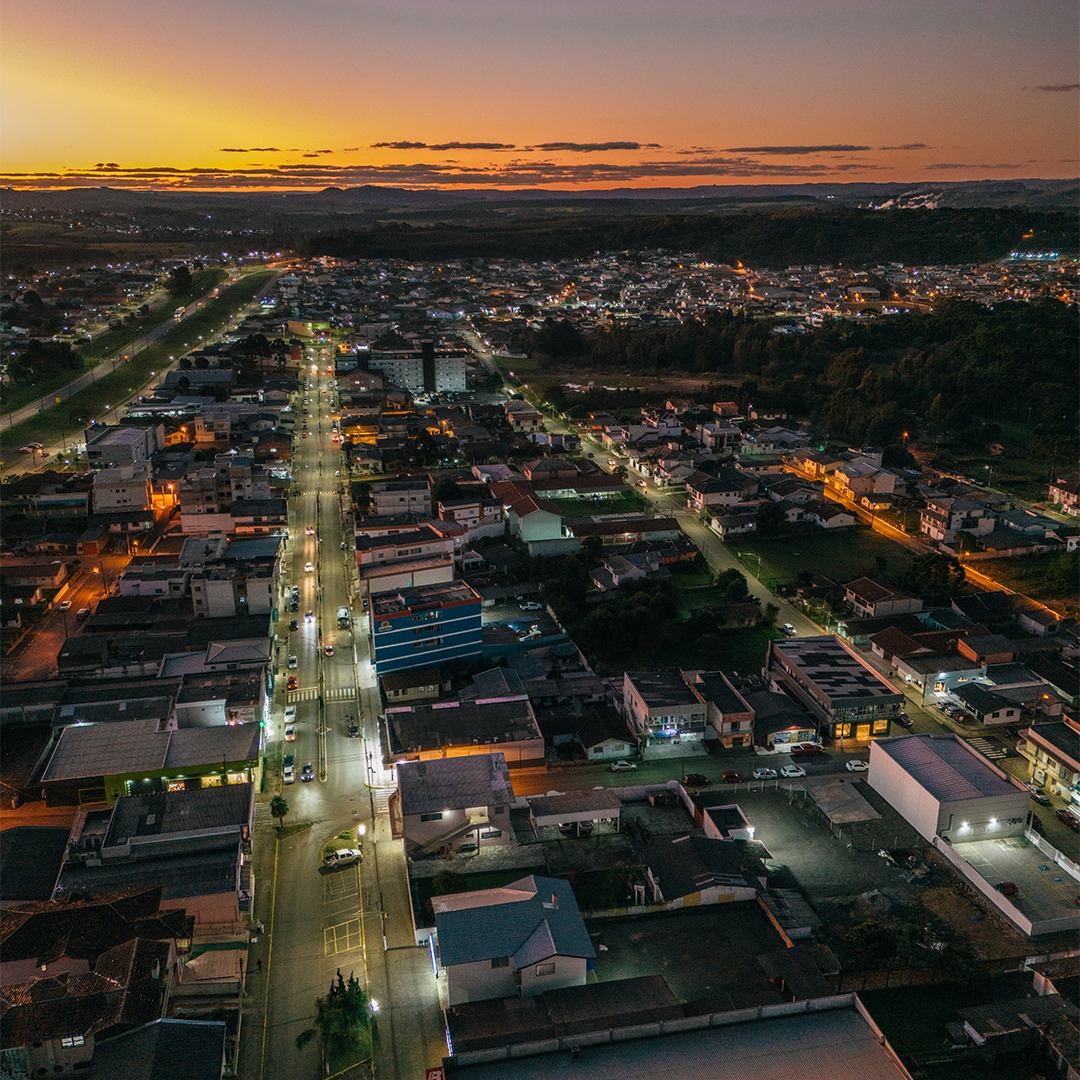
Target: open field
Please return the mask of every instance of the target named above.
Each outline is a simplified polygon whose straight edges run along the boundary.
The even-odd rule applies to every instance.
[[[0,446],[9,447],[32,441],[47,443],[74,439],[93,418],[103,416],[149,382],[157,372],[169,366],[172,357],[185,352],[202,337],[207,338],[218,332],[227,324],[230,313],[249,301],[266,282],[273,270],[249,275],[226,290],[215,300],[130,360],[80,393],[24,422],[0,433]]]
[[[1075,616],[1080,605],[1080,552],[1064,553],[1057,553],[976,561],[972,567],[1005,587],[1045,604],[1061,614],[1068,613]]]
[[[806,571],[825,576],[842,583],[860,576],[880,576],[887,571],[892,572],[907,564],[913,556],[906,548],[865,527],[833,531],[819,530],[774,538],[739,538],[727,544],[745,568],[771,586],[792,582],[799,572]]]

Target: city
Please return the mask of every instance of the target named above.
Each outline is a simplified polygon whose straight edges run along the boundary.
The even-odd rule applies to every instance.
[[[1070,260],[1018,256],[993,264],[848,270],[819,264],[766,273],[669,254],[558,262],[293,259],[229,268],[178,309],[175,277],[109,269],[94,284],[142,278],[123,309],[163,326],[120,357],[161,365],[68,437],[13,438],[52,413],[32,406],[3,452],[3,728],[6,1057],[10,1067],[109,1070],[169,1035],[153,1022],[211,1019],[194,1045],[229,1076],[382,1075],[542,1076],[567,1062],[592,1075],[730,1055],[741,1067],[848,1052],[866,1076],[942,1075],[990,1049],[1069,1064],[1076,1012],[1063,985],[1075,982],[1080,794],[1075,572],[1080,530],[1076,461],[1063,454],[1051,477],[1003,422],[993,444],[962,453],[924,416],[885,446],[847,442],[777,404],[753,407],[737,381],[612,372],[538,351],[560,334],[649,333],[734,311],[778,339],[902,318],[950,299],[990,311],[1004,302],[1077,301]],[[938,1019],[959,1029],[947,1048],[892,1047],[888,996],[995,980],[1001,985]],[[109,302],[77,315],[54,275],[37,275],[9,293],[9,310],[61,311],[73,340],[125,324]],[[139,1006],[105,1005],[79,1030],[63,1028],[73,996],[97,993],[108,970],[113,994],[140,985]],[[5,347],[21,356],[28,338],[9,322]],[[55,408],[77,416],[80,387]]]

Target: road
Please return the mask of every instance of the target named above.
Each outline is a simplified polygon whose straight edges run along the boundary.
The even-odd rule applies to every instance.
[[[248,977],[249,1005],[243,1038],[240,1073],[247,1080],[317,1074],[321,1069],[317,1039],[297,1051],[295,1036],[312,1026],[314,1002],[327,991],[339,968],[346,979],[354,973],[380,1007],[375,1069],[377,1076],[411,1078],[438,1064],[445,1051],[437,990],[426,951],[413,942],[407,875],[403,853],[391,836],[386,804],[393,774],[382,769],[377,737],[378,696],[361,614],[355,614],[347,628],[338,627],[337,607],[350,605],[350,591],[356,578],[341,454],[332,439],[336,402],[334,381],[325,373],[333,351],[316,346],[309,349],[308,390],[299,407],[309,435],[296,434],[292,464],[295,492],[290,501],[290,533],[282,575],[282,617],[278,633],[281,681],[293,673],[298,687],[276,690],[267,750],[270,795],[281,791],[290,805],[286,822],[311,822],[311,827],[277,841],[263,801],[256,858],[261,887],[256,912],[270,934],[251,958],[263,960],[263,971]],[[362,828],[363,863],[327,870],[321,864],[324,849],[357,845]],[[297,782],[283,786],[279,766],[284,752],[294,753]],[[296,742],[283,743],[285,705],[296,707]],[[351,717],[360,717],[362,738],[348,737]],[[302,766],[311,763],[314,780],[299,781]],[[298,587],[297,611],[289,611],[292,586]],[[297,656],[297,669],[286,668],[289,655]]]

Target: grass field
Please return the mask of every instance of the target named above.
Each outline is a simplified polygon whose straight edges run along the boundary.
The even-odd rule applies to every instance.
[[[249,301],[267,281],[274,271],[265,271],[246,276],[188,319],[129,361],[81,392],[26,421],[0,433],[0,445],[7,447],[33,441],[48,443],[73,439],[94,418],[103,416],[149,382],[157,372],[171,364],[170,356],[182,354],[202,337],[212,336],[226,325],[230,313]]]
[[[727,545],[743,566],[770,585],[791,583],[802,570],[825,576],[842,583],[860,576],[878,577],[906,566],[913,556],[906,548],[867,528],[857,528],[834,531],[818,530],[799,535],[774,538],[740,539]]]
[[[1080,552],[1047,554],[976,561],[971,566],[1005,587],[1045,604],[1061,614],[1076,615],[1080,604]]]
[[[632,515],[642,513],[644,502],[643,498],[628,490],[615,499],[603,499],[597,500],[557,499],[549,500],[557,507],[560,514],[568,518],[584,518],[599,515]]]
[[[84,362],[82,367],[76,370],[62,371],[51,377],[40,379],[32,385],[16,383],[4,387],[3,413],[12,412],[40,398],[45,398],[74,380],[105,358],[114,354],[149,331],[172,319],[177,303],[188,303],[204,295],[227,277],[226,271],[218,269],[201,271],[193,275],[193,289],[189,296],[181,298],[169,298],[146,315],[114,330],[106,330],[92,339],[84,338],[73,344],[72,349],[81,356]]]

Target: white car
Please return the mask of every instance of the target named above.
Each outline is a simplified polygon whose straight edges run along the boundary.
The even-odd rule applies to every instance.
[[[284,784],[291,784],[295,782],[295,774],[294,765],[290,764],[284,765],[283,776],[283,780]]]
[[[519,604],[519,609],[525,611],[535,611],[542,610],[542,604],[532,601],[526,601]]]
[[[288,663],[288,668],[293,670],[297,669],[298,665],[298,656],[294,654],[289,656]]]
[[[291,705],[286,707],[284,715],[284,722],[288,725],[293,725],[296,721],[296,714],[297,710],[295,705]]]
[[[846,769],[850,772],[867,772],[869,767],[867,762],[855,759],[846,761]]]
[[[59,611],[66,611],[70,609],[73,603],[69,600],[64,600],[59,606]]]
[[[305,566],[305,572],[309,573],[313,572],[313,565],[311,562],[307,562]]]
[[[806,771],[802,767],[795,765],[784,765],[780,771],[780,775],[786,779],[800,778],[806,776]]]
[[[795,636],[797,632],[794,626],[789,623],[785,623],[782,628],[782,632],[787,636]]]
[[[770,768],[763,767],[754,770],[752,775],[754,779],[760,780],[773,779],[777,778],[777,770]]]
[[[611,772],[636,771],[637,767],[635,763],[624,760],[620,760],[612,763],[609,768]]]
[[[358,849],[338,849],[325,856],[323,861],[325,866],[329,868],[354,862],[362,859],[362,850]]]

